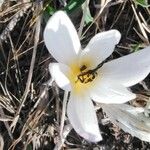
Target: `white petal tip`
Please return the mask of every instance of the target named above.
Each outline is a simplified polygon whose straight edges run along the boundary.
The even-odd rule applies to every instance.
[[[90,141],[94,142],[98,142],[103,140],[102,136],[100,135],[96,135],[98,136],[93,136],[91,140]]]
[[[94,143],[101,141],[102,141],[102,137],[100,133],[96,135],[91,133],[86,133],[88,132],[81,134],[80,135],[88,141],[92,142],[96,142]]]
[[[68,66],[65,65],[60,63],[50,63],[49,66],[49,70],[51,74],[52,77],[59,87],[63,89],[63,90],[70,91],[71,89],[70,81],[69,80],[66,75],[67,72],[69,72],[69,70]]]
[[[118,30],[114,29],[111,31],[114,32],[114,37],[116,38],[117,44],[118,44],[121,38],[121,34]]]

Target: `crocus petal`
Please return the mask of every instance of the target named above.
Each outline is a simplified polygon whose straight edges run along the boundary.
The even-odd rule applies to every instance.
[[[59,87],[63,89],[63,90],[70,91],[71,89],[70,81],[69,80],[67,76],[65,75],[70,72],[70,69],[67,65],[59,63],[50,63],[49,67],[49,71],[50,71],[52,77]]]
[[[137,52],[135,52],[126,56],[122,57],[118,59],[113,60],[103,65],[103,66],[101,69],[102,73],[103,71],[104,73],[105,78],[110,79],[110,78],[118,83],[122,84],[127,87],[131,86],[141,81],[149,74],[150,70],[150,46],[146,48]]]
[[[67,114],[71,124],[77,133],[87,140],[92,142],[96,142],[102,140],[102,138],[99,130],[98,123],[96,115],[92,101],[91,102],[90,97],[84,95],[80,96],[76,96],[71,93],[70,99],[68,103],[67,112]]]
[[[49,20],[44,31],[44,40],[47,48],[54,58],[59,62],[68,64],[71,61],[76,58],[81,46],[80,43],[77,33],[72,23],[67,15],[62,11],[59,11],[55,13]]]
[[[107,114],[112,122],[117,125],[126,132],[130,133],[133,136],[135,136],[140,139],[144,141],[150,142],[150,125],[149,118],[145,116],[144,115],[142,111],[141,113],[142,108],[136,108],[132,106],[124,104],[118,105],[109,105],[101,104],[101,106],[106,114]]]
[[[111,30],[109,31],[108,31],[96,34],[90,41],[86,48],[85,49],[81,54],[81,59],[80,57],[81,64],[84,64],[84,60],[90,59],[93,60],[91,66],[89,67],[95,67],[100,63],[105,60],[105,59],[111,55],[114,49],[116,44],[120,41],[121,35],[119,31],[115,30]]]
[[[91,90],[91,100],[92,98],[95,102],[108,104],[110,103],[115,104],[120,103],[124,103],[135,98],[137,96],[134,93],[130,92],[127,88],[122,85],[120,85],[117,83],[115,83],[109,80],[108,81],[106,80],[101,79],[99,83],[94,83],[96,84],[98,84],[94,86],[96,87]]]

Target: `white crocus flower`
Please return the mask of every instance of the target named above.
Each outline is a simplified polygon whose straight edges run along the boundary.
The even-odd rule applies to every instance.
[[[116,30],[112,30],[105,32],[100,33],[94,36],[83,51],[75,28],[70,20],[66,14],[61,11],[57,11],[49,20],[46,26],[44,33],[44,40],[48,50],[52,55],[59,63],[50,63],[49,68],[52,77],[58,85],[61,88],[67,91],[71,91],[69,101],[67,107],[67,113],[69,120],[76,132],[86,139],[90,141],[96,142],[101,140],[102,138],[99,130],[98,123],[92,100],[96,102],[103,103],[124,103],[136,97],[127,87],[129,87],[139,82],[145,78],[148,74],[150,70],[150,46],[142,50],[120,58],[111,61],[100,65],[103,61],[111,55],[116,45],[120,40],[121,34]]]

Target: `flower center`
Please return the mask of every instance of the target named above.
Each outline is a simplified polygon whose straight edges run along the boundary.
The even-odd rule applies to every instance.
[[[103,64],[103,62],[97,66],[95,67],[97,68],[91,69],[90,64],[93,62],[89,61],[84,61],[85,62],[80,66],[79,67],[77,63],[74,63],[70,64],[71,72],[68,73],[68,77],[71,83],[72,87],[72,91],[76,93],[74,94],[81,94],[85,91],[86,91],[92,87],[94,83],[93,81],[95,80],[99,73],[98,72],[98,71]]]
[[[93,70],[87,70],[87,66],[86,65],[82,65],[84,66],[81,66],[80,70],[80,74],[77,75],[77,80],[74,82],[77,83],[77,82],[84,83],[85,84],[93,81],[97,75],[97,73],[95,69]]]

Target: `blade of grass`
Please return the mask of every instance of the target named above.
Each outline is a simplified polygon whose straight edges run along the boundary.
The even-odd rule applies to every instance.
[[[80,38],[83,30],[85,19],[87,11],[87,8],[89,4],[89,0],[86,0],[85,4],[84,2],[83,11],[83,15],[81,20],[79,29],[78,34],[78,35]]]
[[[147,0],[134,0],[136,4],[141,6],[144,7],[149,7],[150,5],[149,5]]]

